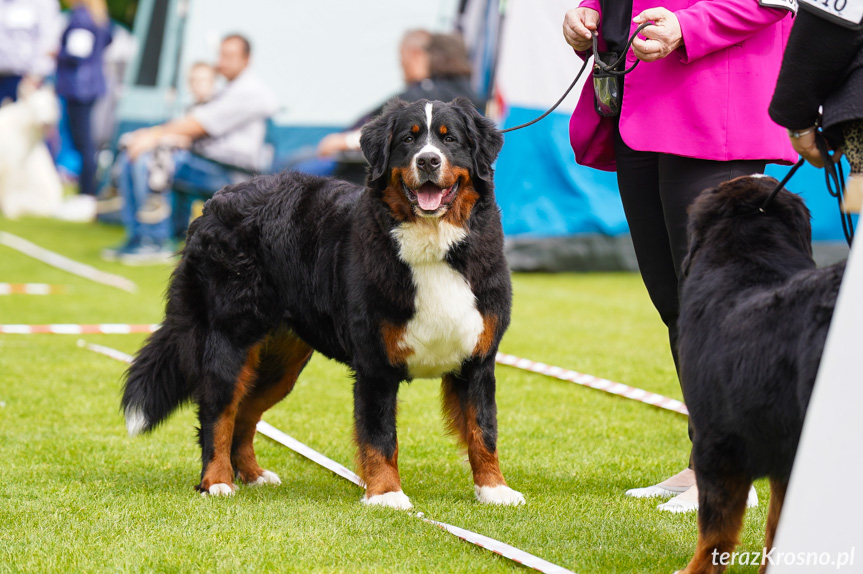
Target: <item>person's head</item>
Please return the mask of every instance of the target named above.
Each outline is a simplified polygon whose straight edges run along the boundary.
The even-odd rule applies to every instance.
[[[428,45],[429,65],[429,72],[431,77],[465,77],[469,78],[472,74],[472,69],[465,44],[460,34],[432,34]]]
[[[431,36],[429,32],[425,30],[418,29],[409,31],[403,36],[400,47],[400,55],[404,78],[406,84],[410,84],[421,81],[428,78],[430,74],[429,69],[429,58],[427,50]]]
[[[198,104],[203,103],[211,99],[215,86],[215,78],[216,72],[213,66],[205,62],[195,62],[190,68],[188,74],[188,80],[189,88],[195,103]]]
[[[244,71],[249,64],[251,52],[251,45],[247,38],[239,34],[232,34],[227,36],[223,39],[220,47],[219,58],[217,66],[217,71],[229,81],[233,81],[237,77]]]
[[[95,23],[101,26],[107,23],[109,19],[107,6],[105,0],[71,0],[70,4],[72,7],[76,7],[80,6],[86,9]]]

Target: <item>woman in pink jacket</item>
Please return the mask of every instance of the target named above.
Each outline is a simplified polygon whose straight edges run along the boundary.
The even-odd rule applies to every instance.
[[[616,117],[600,116],[596,109],[593,83],[588,80],[570,123],[571,144],[579,164],[617,173],[619,189],[642,277],[652,301],[668,329],[672,354],[677,365],[678,273],[687,250],[686,215],[689,205],[701,191],[735,177],[762,172],[768,162],[792,163],[798,159],[783,130],[769,118],[767,111],[792,23],[789,0],[664,0],[664,8],[655,7],[654,0],[583,0],[578,7],[567,12],[563,27],[566,41],[585,58],[590,55],[593,34],[598,34],[598,51],[622,53],[630,34],[643,22],[652,22],[633,43],[625,61],[627,69],[639,58],[640,65],[622,79],[622,102]],[[689,468],[653,486],[628,490],[630,497],[675,496],[658,508],[678,512],[698,509],[694,473]],[[754,489],[750,494],[750,504],[757,504]]]

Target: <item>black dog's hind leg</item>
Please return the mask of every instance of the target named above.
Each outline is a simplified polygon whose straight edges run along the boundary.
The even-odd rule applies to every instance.
[[[198,387],[198,394],[195,398],[198,405],[198,416],[200,424],[199,439],[202,451],[202,464],[201,481],[197,488],[202,492],[217,495],[231,495],[236,488],[233,482],[234,474],[231,463],[231,452],[235,426],[235,421],[240,403],[254,384],[260,357],[260,342],[248,347],[238,346],[222,334],[210,333],[206,342],[201,375],[203,379]]]
[[[400,381],[394,376],[378,377],[370,377],[358,372],[354,388],[355,439],[357,443],[357,465],[361,476],[366,484],[366,491],[362,502],[373,505],[379,505],[408,510],[412,506],[408,498],[402,491],[397,465],[398,449],[396,425],[397,393]]]
[[[263,413],[280,401],[292,390],[300,373],[308,362],[312,354],[312,348],[289,331],[280,331],[268,336],[260,350],[260,358],[254,386],[242,400],[239,405],[235,421],[231,454],[231,462],[238,477],[245,483],[258,484],[280,484],[280,479],[276,474],[261,468],[256,459],[253,443],[257,425]]]
[[[724,553],[731,553],[738,543],[738,538],[742,527],[748,495],[752,482],[750,478],[740,473],[729,474],[720,472],[702,472],[699,466],[702,461],[695,455],[695,468],[699,497],[698,520],[698,537],[695,553],[683,574],[722,573],[725,569],[718,558]],[[720,464],[726,469],[730,465]]]
[[[770,487],[771,491],[766,528],[764,549],[768,552],[773,548],[775,535],[781,512],[789,480],[770,478]],[[767,565],[765,562],[759,569],[759,574],[764,574],[767,570]]]
[[[495,394],[494,355],[481,360],[472,361],[464,365],[461,374],[449,374],[443,377],[442,392],[444,413],[451,431],[459,437],[461,443],[466,446],[474,480],[476,496],[479,502],[506,505],[524,504],[524,498],[520,493],[508,487],[499,467],[497,444],[497,427]]]

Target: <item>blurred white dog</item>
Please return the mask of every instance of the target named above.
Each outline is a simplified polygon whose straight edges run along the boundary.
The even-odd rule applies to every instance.
[[[46,130],[56,125],[59,120],[59,104],[52,89],[43,87],[29,92],[22,90],[18,101],[0,107],[0,196],[0,210],[7,218],[16,218],[23,215],[44,216],[54,216],[61,204],[63,197],[62,183],[44,139]]]

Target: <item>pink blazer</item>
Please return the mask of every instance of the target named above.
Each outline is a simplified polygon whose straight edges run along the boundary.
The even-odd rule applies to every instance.
[[[624,99],[620,117],[620,130],[623,141],[633,149],[713,160],[761,159],[783,163],[794,163],[797,159],[784,130],[770,119],[767,111],[776,83],[786,42],[792,26],[791,14],[786,10],[760,7],[758,0],[633,0],[633,18],[647,8],[662,6],[675,13],[681,25],[684,45],[666,58],[653,62],[641,62],[635,70],[624,77]],[[592,81],[588,80],[570,122],[570,139],[577,163],[606,171],[615,171],[615,159],[613,147],[614,119],[601,117],[595,112]],[[583,0],[580,5],[600,11],[598,0]],[[627,67],[636,61],[631,49],[627,58]],[[630,33],[638,26],[632,23]]]

